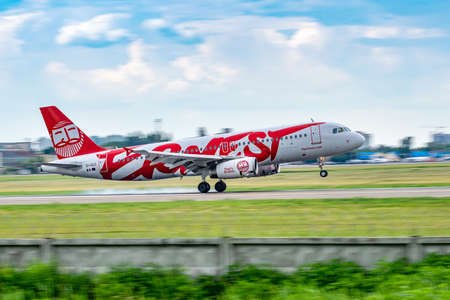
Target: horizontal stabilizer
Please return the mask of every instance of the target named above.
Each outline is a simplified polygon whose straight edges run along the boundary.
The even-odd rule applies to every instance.
[[[80,168],[83,166],[80,164],[72,164],[54,163],[44,163],[41,165],[46,166],[51,166],[55,167],[69,169]]]

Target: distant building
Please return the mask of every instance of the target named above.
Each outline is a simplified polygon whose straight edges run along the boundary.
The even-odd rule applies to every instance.
[[[364,136],[365,140],[364,144],[359,148],[361,149],[367,149],[371,148],[372,138],[372,134],[361,132],[363,131],[357,131],[355,132],[359,133]]]
[[[11,143],[0,143],[0,151],[26,151],[31,152],[32,143],[30,142],[13,142]]]
[[[385,162],[396,162],[400,161],[400,157],[399,157],[398,153],[394,152],[385,153],[379,152],[362,152],[357,154],[357,160],[371,162],[376,162],[380,163]]]
[[[0,143],[0,166],[5,168],[12,167],[17,167],[21,165],[25,161],[29,159],[35,155],[32,152],[32,142],[16,142],[14,143]]]
[[[444,133],[440,132],[442,133],[436,133],[432,135],[432,142],[435,144],[441,144],[445,145],[450,144],[450,134]]]
[[[35,149],[39,151],[44,151],[44,150],[49,148],[52,147],[52,143],[50,139],[45,137],[40,137],[35,143],[34,141]]]

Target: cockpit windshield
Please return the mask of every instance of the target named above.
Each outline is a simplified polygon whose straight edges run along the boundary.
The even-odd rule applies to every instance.
[[[335,134],[345,132],[350,132],[351,130],[349,128],[345,127],[336,127],[332,129],[333,134]]]

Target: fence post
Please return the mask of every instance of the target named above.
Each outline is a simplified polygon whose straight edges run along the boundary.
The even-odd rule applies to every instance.
[[[424,257],[423,256],[423,249],[422,244],[419,243],[419,236],[411,236],[407,245],[406,250],[406,256],[408,261],[412,263],[421,261]]]
[[[228,269],[229,266],[233,264],[233,259],[232,255],[233,249],[232,250],[233,245],[231,240],[233,239],[229,238],[230,237],[225,237],[220,239],[219,250],[219,271],[218,269],[219,274],[223,274],[227,273]]]
[[[52,245],[53,239],[47,238],[46,239],[42,239],[41,242],[40,246],[41,258],[42,262],[49,263],[50,263],[53,257],[52,249]]]

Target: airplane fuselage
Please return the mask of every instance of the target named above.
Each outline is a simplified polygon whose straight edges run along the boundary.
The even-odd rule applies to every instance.
[[[54,165],[46,165],[41,167],[44,172],[92,178],[119,180],[153,180],[184,176],[197,176],[204,175],[186,168],[183,164],[158,162],[158,159],[152,161],[137,152],[141,150],[180,153],[192,155],[211,155],[241,157],[255,157],[259,166],[275,165],[292,162],[310,160],[320,157],[335,155],[353,150],[361,146],[365,139],[359,133],[353,132],[346,127],[336,123],[318,122],[288,126],[283,126],[259,130],[200,137],[108,150],[56,160]],[[79,168],[63,168],[56,166],[58,164],[70,164],[79,165]]]

